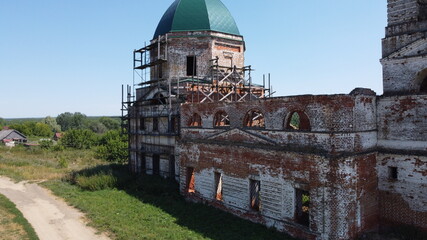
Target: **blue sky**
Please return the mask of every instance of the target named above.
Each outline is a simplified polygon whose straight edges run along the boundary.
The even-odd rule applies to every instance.
[[[1,0],[0,5],[0,117],[7,118],[56,116],[63,112],[82,112],[89,116],[120,115],[121,101],[121,84],[131,84],[133,79],[132,60],[132,51],[142,46],[151,39],[159,20],[173,0],[148,1],[144,0],[84,0]],[[386,24],[386,0],[308,0],[304,1],[288,0],[257,1],[253,0],[222,0],[232,13],[246,42],[246,65],[252,65],[256,70],[253,75],[255,82],[262,83],[262,74],[271,73],[275,96],[348,93],[356,87],[367,87],[382,95],[382,75],[379,60],[381,56],[381,42]]]

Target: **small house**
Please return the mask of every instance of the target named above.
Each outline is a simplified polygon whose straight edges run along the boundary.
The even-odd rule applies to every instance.
[[[0,141],[1,141],[9,146],[11,146],[15,144],[13,143],[23,143],[27,142],[27,137],[23,134],[16,130],[12,129],[8,129],[6,130],[1,130],[0,133]]]

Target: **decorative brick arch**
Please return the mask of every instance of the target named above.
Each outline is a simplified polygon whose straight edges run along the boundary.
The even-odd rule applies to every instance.
[[[201,117],[198,113],[194,113],[188,121],[187,126],[192,127],[201,127],[202,125],[202,121]]]
[[[214,127],[226,127],[230,126],[230,121],[228,113],[222,110],[218,111],[217,111],[214,116]]]
[[[246,127],[261,128],[265,128],[265,120],[264,115],[260,110],[256,109],[251,109],[253,110],[248,111],[245,116],[244,119],[243,126]]]
[[[310,121],[307,115],[304,111],[296,110],[298,111],[293,111],[289,114],[285,120],[285,129],[303,131],[311,131],[311,128]]]

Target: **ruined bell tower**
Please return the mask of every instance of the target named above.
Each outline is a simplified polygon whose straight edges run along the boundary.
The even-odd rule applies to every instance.
[[[426,81],[427,75],[427,15],[427,0],[388,0],[388,25],[386,28],[386,35],[382,42],[383,46],[382,58],[381,62],[383,66],[383,79],[384,95],[390,95],[427,93],[427,85]]]
[[[378,98],[377,110],[378,146],[377,166],[378,176],[379,204],[381,222],[386,224],[411,225],[427,229],[427,133],[427,18],[427,0],[388,0],[388,24],[385,37],[382,41],[383,45],[383,57],[381,61],[383,68],[384,95]]]

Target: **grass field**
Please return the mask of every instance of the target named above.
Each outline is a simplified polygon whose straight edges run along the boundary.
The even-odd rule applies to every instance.
[[[78,170],[84,168],[98,165],[103,162],[94,157],[92,152],[89,150],[67,150],[55,152],[56,151],[48,151],[37,148],[26,148],[22,146],[11,148],[0,146],[0,175],[7,176],[17,181],[24,180],[42,180],[59,179],[63,177],[72,170]]]
[[[21,212],[17,209],[15,205],[2,195],[0,195],[0,240],[38,240],[34,230],[24,217],[23,217]]]
[[[143,176],[135,177],[128,174],[126,165],[111,165],[95,159],[90,151],[82,151],[68,150],[60,152],[21,148],[9,149],[0,146],[0,175],[8,176],[16,180],[34,180],[49,179],[42,184],[50,189],[57,195],[62,197],[69,203],[86,213],[92,226],[110,235],[114,239],[213,239],[217,240],[234,239],[293,239],[286,235],[260,225],[236,217],[230,214],[205,205],[186,202],[179,194],[177,184],[157,177]]]
[[[94,227],[103,231],[110,231],[118,239],[215,239],[219,240],[238,239],[292,239],[281,233],[258,224],[243,220],[232,215],[205,205],[186,202],[178,193],[177,184],[157,177],[148,176],[134,177],[127,176],[127,166],[112,165],[89,171],[92,175],[99,177],[102,173],[110,174],[117,179],[114,186],[109,186],[102,190],[91,191],[83,190],[78,185],[72,185],[68,182],[60,181],[51,181],[44,184],[56,194],[66,199],[71,204],[87,213]]]

